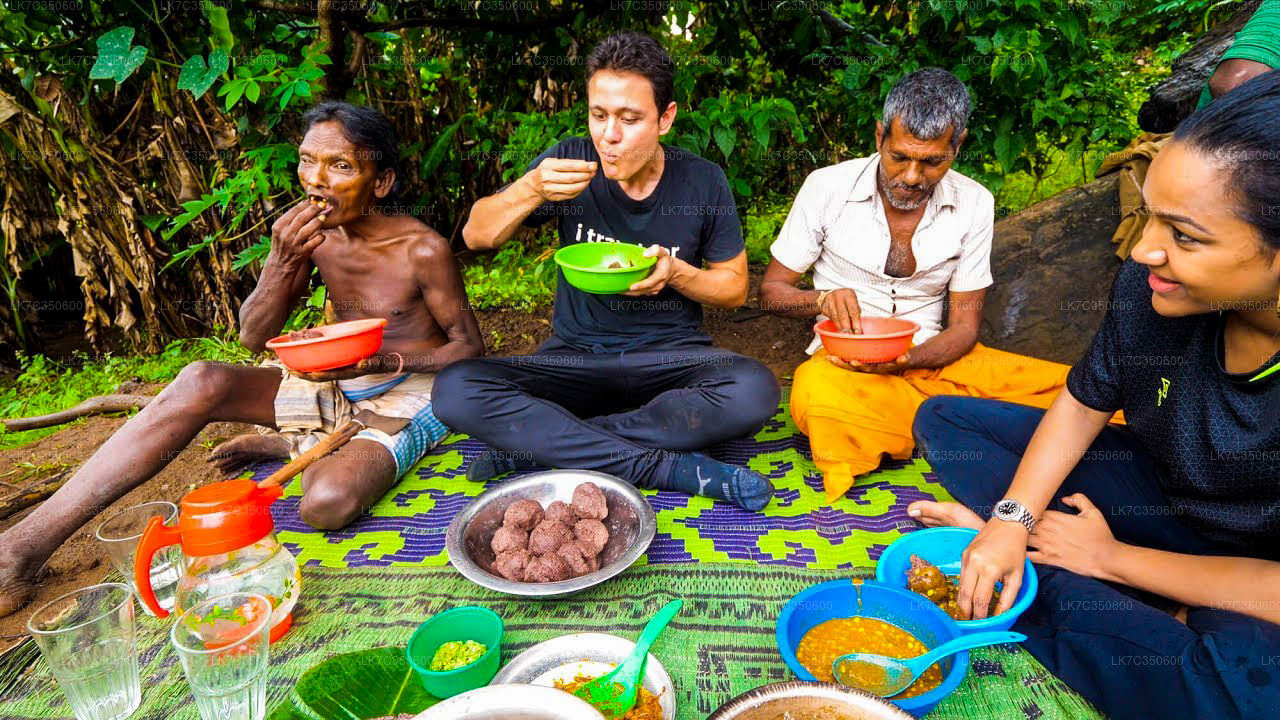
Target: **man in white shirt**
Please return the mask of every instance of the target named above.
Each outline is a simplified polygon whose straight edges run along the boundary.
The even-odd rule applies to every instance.
[[[816,336],[807,351],[814,356],[796,369],[790,405],[797,426],[809,436],[815,462],[823,472],[828,501],[847,493],[855,476],[877,469],[884,454],[905,460],[915,448],[910,425],[921,402],[934,395],[970,395],[1047,407],[1065,383],[1067,366],[987,348],[977,343],[985,292],[992,282],[990,259],[994,211],[993,195],[980,184],[950,168],[967,133],[970,103],[967,89],[952,73],[929,67],[901,78],[889,93],[876,132],[878,153],[814,171],[806,180],[771,251],[773,258],[759,290],[762,308],[784,316],[830,318],[842,331],[861,333],[861,317],[900,317],[919,324],[912,348],[894,361],[871,365],[846,362],[827,354]],[[813,291],[796,287],[808,271],[813,270]],[[944,304],[949,306],[947,322],[943,323]]]

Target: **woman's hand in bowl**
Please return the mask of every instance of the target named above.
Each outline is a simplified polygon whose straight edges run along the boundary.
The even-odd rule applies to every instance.
[[[1004,583],[995,615],[1010,609],[1021,586],[1027,554],[1026,548],[1028,532],[1022,524],[991,518],[963,552],[957,606],[963,618],[969,620],[985,619],[988,615],[989,602],[997,583]]]

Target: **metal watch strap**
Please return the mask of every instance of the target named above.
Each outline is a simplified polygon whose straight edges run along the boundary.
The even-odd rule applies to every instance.
[[[1029,532],[1033,530],[1036,520],[1035,516],[1021,503],[1008,497],[996,503],[996,508],[1006,504],[1010,505],[1019,512],[1014,516],[1008,516],[1012,513],[993,514],[999,519],[1008,522],[1016,522],[1022,524]]]

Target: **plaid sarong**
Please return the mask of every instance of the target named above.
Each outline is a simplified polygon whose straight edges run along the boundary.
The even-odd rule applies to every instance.
[[[386,447],[395,459],[398,479],[449,433],[448,428],[435,417],[431,409],[431,394],[435,373],[381,374],[340,381],[316,382],[294,376],[274,361],[266,365],[281,368],[282,378],[275,400],[276,423],[280,433],[289,440],[291,457],[296,457],[319,442],[322,438],[347,422],[359,411],[368,410],[386,417],[409,419],[409,426],[394,435],[372,428],[364,428],[354,437],[372,440]]]

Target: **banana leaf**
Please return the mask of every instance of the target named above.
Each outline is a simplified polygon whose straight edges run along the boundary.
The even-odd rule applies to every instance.
[[[268,716],[268,720],[367,720],[403,714],[416,714],[439,701],[425,691],[406,659],[403,648],[381,647],[368,650],[333,656],[304,673],[290,693]]]

